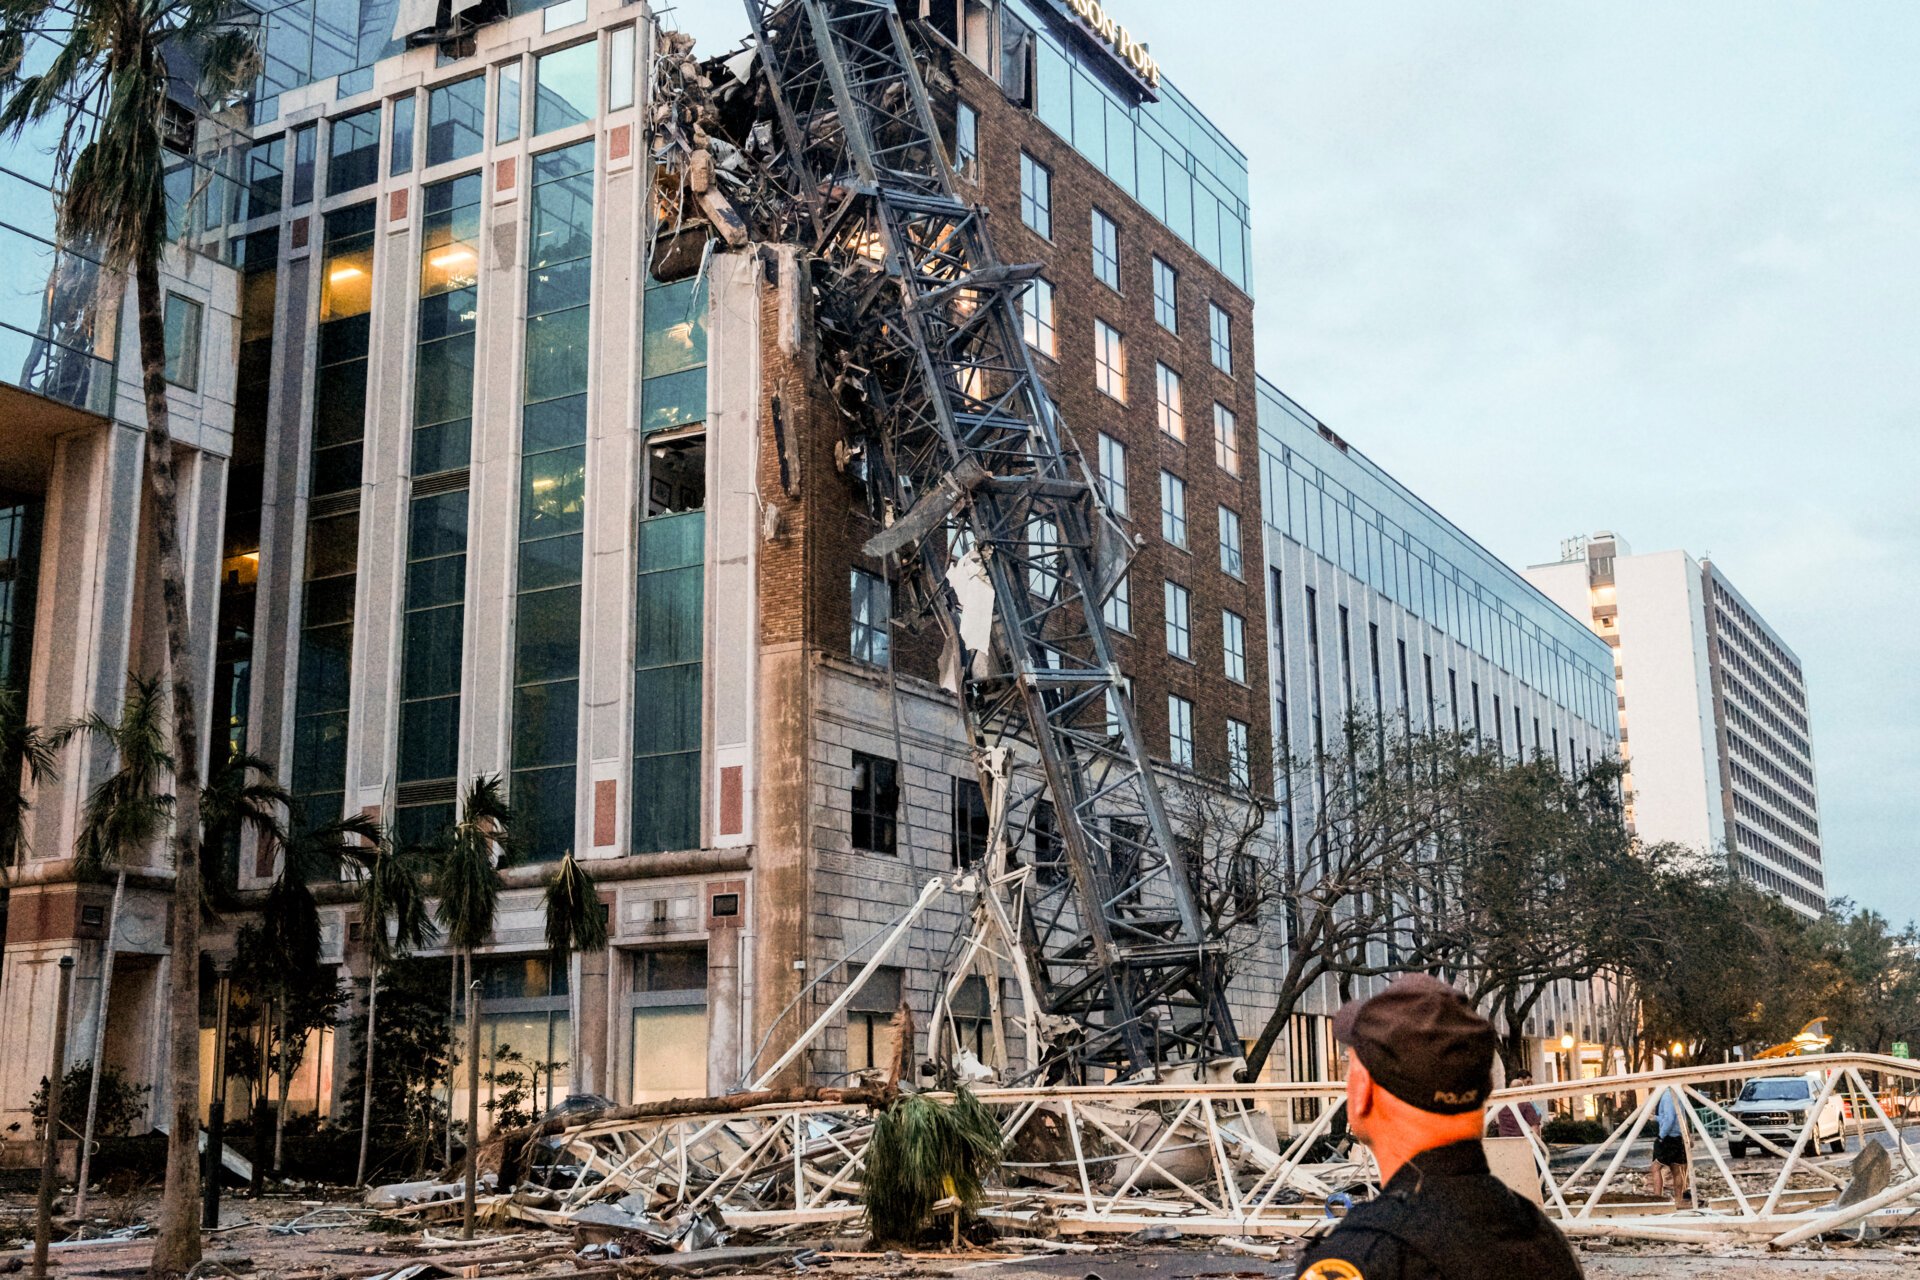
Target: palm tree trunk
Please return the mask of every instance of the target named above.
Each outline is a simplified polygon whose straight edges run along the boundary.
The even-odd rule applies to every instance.
[[[149,1273],[155,1277],[184,1275],[201,1259],[198,1085],[200,1077],[199,994],[200,927],[200,748],[187,603],[187,584],[181,546],[179,501],[165,387],[165,342],[157,251],[143,251],[136,259],[138,338],[147,426],[146,453],[152,517],[150,524],[164,610],[175,764],[172,962],[169,968],[169,1072],[171,1120],[162,1204]]]
[[[366,1048],[364,1069],[362,1110],[360,1120],[361,1129],[356,1177],[356,1186],[364,1186],[366,1182],[374,1075],[376,1019],[379,976],[379,961],[370,959],[370,973],[367,1015]]]
[[[466,1068],[468,1090],[467,1109],[467,1144],[463,1196],[463,1238],[471,1239],[474,1231],[476,1207],[478,1139],[479,1032],[477,984],[472,981],[473,963],[472,952],[468,951],[465,956],[465,969],[468,979],[467,987]]]
[[[90,1078],[73,1214],[77,1219],[84,1216],[91,1152],[94,1139],[103,1055],[112,980],[114,972],[118,922],[126,879],[126,872],[123,866],[117,871],[114,894],[109,914],[101,982],[91,1051]]]

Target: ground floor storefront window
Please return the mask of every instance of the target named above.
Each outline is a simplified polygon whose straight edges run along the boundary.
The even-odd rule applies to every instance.
[[[708,1059],[707,955],[704,947],[648,950],[632,953],[630,977],[631,1057],[631,1102],[646,1102],[708,1095]]]

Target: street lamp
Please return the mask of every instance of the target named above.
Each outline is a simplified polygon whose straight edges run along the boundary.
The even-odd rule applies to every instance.
[[[1575,1036],[1569,1031],[1562,1034],[1560,1041],[1560,1048],[1563,1056],[1562,1081],[1572,1082],[1574,1074],[1572,1053],[1576,1044]],[[1568,1117],[1574,1114],[1574,1098],[1570,1094],[1566,1101]]]
[[[214,1050],[214,1070],[207,1122],[207,1141],[202,1190],[202,1227],[212,1231],[219,1226],[220,1179],[224,1149],[224,1114],[226,1087],[226,1056],[232,961],[222,960],[215,963],[216,997]]]

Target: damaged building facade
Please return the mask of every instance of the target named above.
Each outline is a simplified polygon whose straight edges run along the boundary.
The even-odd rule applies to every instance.
[[[367,0],[352,32],[299,3],[268,14],[267,73],[246,140],[214,157],[228,178],[199,238],[233,290],[234,432],[252,463],[227,486],[220,602],[208,642],[215,742],[270,760],[305,825],[365,813],[413,842],[444,830],[471,778],[501,777],[521,841],[478,972],[483,1074],[525,1069],[536,1108],[576,1091],[639,1102],[731,1090],[760,1076],[823,1011],[834,1014],[782,1078],[832,1084],[891,1061],[898,1005],[915,1011],[918,1053],[930,1050],[928,1016],[989,1069],[1029,1069],[1032,1046],[1007,1027],[1022,992],[989,964],[961,964],[972,906],[962,884],[1005,830],[1004,857],[1038,867],[1058,858],[1061,819],[1042,798],[1000,814],[955,697],[955,662],[915,585],[869,549],[893,519],[875,441],[858,430],[846,385],[823,374],[818,278],[796,237],[763,234],[780,132],[751,55],[692,49],[641,5],[592,0],[493,8]],[[1179,820],[1190,797],[1245,813],[1275,791],[1275,751],[1297,749],[1307,647],[1287,633],[1305,581],[1385,637],[1413,637],[1462,675],[1503,659],[1402,600],[1280,517],[1273,460],[1332,446],[1269,423],[1280,398],[1255,377],[1246,161],[1100,7],[1055,0],[929,0],[901,8],[959,197],[983,207],[1000,259],[1022,274],[1019,335],[1060,417],[1062,449],[1127,547],[1099,610],[1129,713],[1086,707],[1091,737],[1135,737]],[[349,883],[320,885],[324,961],[352,993],[338,1026],[314,1033],[287,1102],[296,1115],[347,1115],[353,1026],[363,1019],[370,964]],[[76,1036],[90,1036],[104,921],[26,934],[15,885],[0,1006],[50,1027],[51,995],[23,985],[31,957],[90,947],[74,1000]],[[591,870],[608,913],[609,949],[555,963],[545,947],[541,891],[565,854]],[[1509,667],[1514,712],[1563,731],[1573,760],[1612,749],[1577,687]],[[158,980],[115,986],[105,1059],[139,1082],[156,1079]],[[113,946],[132,974],[164,964],[164,878]],[[0,1120],[24,1118],[37,1073],[25,1036],[0,1055]],[[1324,1019],[1306,1018],[1268,1075],[1327,1073]],[[1242,1027],[1265,1014],[1259,958],[1237,966],[1227,1000]],[[231,870],[241,895],[262,893],[278,871],[272,851],[241,842]],[[115,703],[119,665],[102,661],[92,691],[34,710],[44,720]],[[46,880],[60,880],[77,801],[67,798],[65,827],[34,837]],[[1039,523],[1032,596],[1047,605],[1048,525]],[[832,1006],[886,941],[892,948],[842,1008]],[[458,1007],[446,950],[421,952]],[[957,614],[993,605],[956,584]],[[1331,699],[1340,686],[1329,656],[1315,687]],[[228,954],[238,912],[208,942]]]

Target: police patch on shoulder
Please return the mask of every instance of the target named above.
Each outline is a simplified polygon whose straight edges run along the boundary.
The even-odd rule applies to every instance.
[[[1366,1280],[1359,1268],[1346,1260],[1338,1259],[1326,1259],[1314,1263],[1299,1274],[1298,1280]]]

